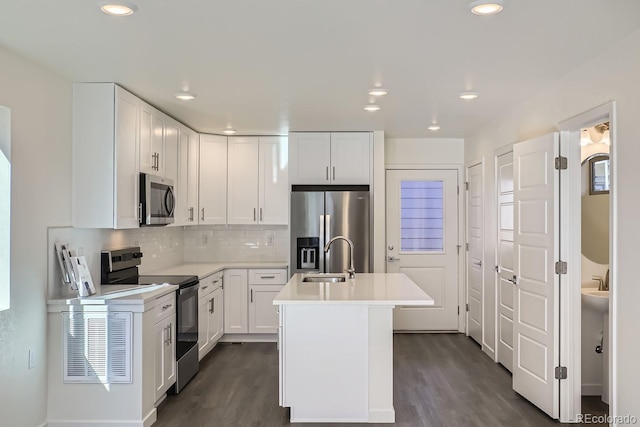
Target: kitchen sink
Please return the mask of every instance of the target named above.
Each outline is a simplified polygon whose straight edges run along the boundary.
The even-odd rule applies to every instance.
[[[315,274],[307,274],[302,277],[302,282],[345,282],[346,278],[345,274],[327,273],[319,273]]]

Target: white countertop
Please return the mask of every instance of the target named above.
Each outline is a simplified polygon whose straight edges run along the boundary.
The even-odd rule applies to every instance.
[[[272,262],[267,263],[263,262],[237,262],[215,263],[186,263],[178,266],[146,272],[143,274],[158,275],[195,275],[202,279],[210,275],[223,270],[224,269],[241,269],[245,268],[250,269],[283,269],[289,267],[286,261],[276,263]]]
[[[344,282],[302,282],[303,275],[298,273],[294,275],[273,301],[273,305],[302,304],[339,304],[362,305],[413,305],[418,306],[433,305],[435,301],[403,273],[356,273],[356,279],[348,279]]]
[[[47,301],[49,311],[60,311],[65,306],[113,306],[117,305],[136,306],[143,306],[168,293],[174,292],[178,289],[178,285],[162,284],[156,285],[102,285],[96,294],[88,297],[67,298],[51,299]]]

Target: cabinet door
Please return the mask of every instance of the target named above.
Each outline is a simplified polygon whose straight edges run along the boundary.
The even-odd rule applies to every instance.
[[[231,269],[224,272],[224,333],[248,333],[248,291],[247,270],[243,269]]]
[[[290,184],[330,184],[330,174],[329,174],[331,155],[331,134],[327,132],[321,133],[290,133],[289,138],[289,174]]]
[[[165,346],[164,370],[166,387],[164,391],[165,393],[176,381],[176,314],[174,314],[166,320],[168,328],[168,335],[170,338],[167,346]]]
[[[330,172],[332,184],[345,184],[349,185],[360,184],[369,184],[370,180],[370,133],[366,132],[356,132],[348,133],[331,133],[331,168]]]
[[[211,296],[208,295],[198,300],[199,307],[198,308],[198,339],[199,357],[200,361],[208,352],[210,331],[209,329],[211,313]]]
[[[165,122],[164,135],[164,154],[162,163],[164,166],[164,174],[163,176],[173,181],[175,191],[178,179],[178,163],[179,131],[179,124],[172,119],[167,119]]]
[[[189,152],[190,130],[181,125],[179,135],[178,160],[178,169],[177,180],[174,184],[176,202],[176,206],[174,216],[174,225],[179,226],[189,225],[190,214],[188,202],[188,188],[189,166]]]
[[[155,341],[154,339],[155,352],[154,350],[155,358],[155,369],[154,373],[155,383],[155,398],[156,402],[165,392],[166,388],[166,382],[165,369],[167,353],[165,349],[168,344],[169,336],[168,325],[166,319],[155,324],[154,329]]]
[[[261,137],[260,142],[259,165],[259,222],[263,224],[275,224],[284,225],[288,224],[288,200],[289,196],[288,179],[288,143],[286,137]]]
[[[139,183],[139,146],[140,100],[128,92],[116,86],[115,91],[116,96],[115,115],[115,192],[114,228],[139,228],[138,209],[139,199],[138,191]]]
[[[227,137],[212,135],[200,135],[199,152],[199,208],[195,206],[195,212],[197,220],[200,224],[226,224],[227,202]]]
[[[258,187],[259,173],[258,169],[259,161],[259,139],[255,137],[230,137],[228,148],[228,189],[227,224],[257,224],[259,220],[258,203]]]
[[[139,164],[140,172],[155,174],[155,158],[153,155],[152,139],[153,131],[153,117],[155,109],[148,104],[141,102],[139,155]]]
[[[211,345],[215,344],[222,336],[222,324],[223,320],[222,316],[222,297],[223,293],[222,288],[218,288],[210,295],[211,307],[212,311],[209,315],[208,334],[208,340]]]
[[[273,301],[276,296],[282,289],[285,285],[250,285],[249,306],[249,333],[278,333],[279,321],[277,311],[277,306],[273,306]]]

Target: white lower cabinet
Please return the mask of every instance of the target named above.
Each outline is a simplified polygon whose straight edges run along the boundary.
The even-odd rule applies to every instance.
[[[224,292],[223,287],[223,273],[217,273],[201,280],[199,292],[199,310],[198,335],[199,357],[200,360],[207,355],[223,335],[224,315],[223,296]]]
[[[249,333],[278,333],[278,319],[277,306],[272,305],[275,297],[282,289],[284,285],[250,285],[249,320]]]
[[[258,333],[269,334],[274,334],[278,332],[278,324],[277,307],[273,305],[273,300],[287,282],[287,269],[232,269],[225,270],[224,277],[225,288],[224,297],[224,332],[234,334]]]
[[[155,308],[156,322],[154,326],[154,339],[155,369],[154,373],[155,387],[155,401],[158,401],[176,381],[176,322],[175,299],[175,293],[171,293],[157,299]]]

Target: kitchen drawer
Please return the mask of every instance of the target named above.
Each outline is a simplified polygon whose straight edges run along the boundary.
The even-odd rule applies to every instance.
[[[219,272],[205,277],[200,280],[200,284],[198,294],[198,298],[204,297],[212,293],[216,289],[222,286],[222,281],[223,273]]]
[[[156,299],[155,312],[155,322],[158,322],[170,316],[176,312],[176,292],[172,292]]]
[[[287,269],[250,269],[249,272],[249,280],[248,278],[249,285],[276,285],[283,284],[283,285],[287,283]]]

